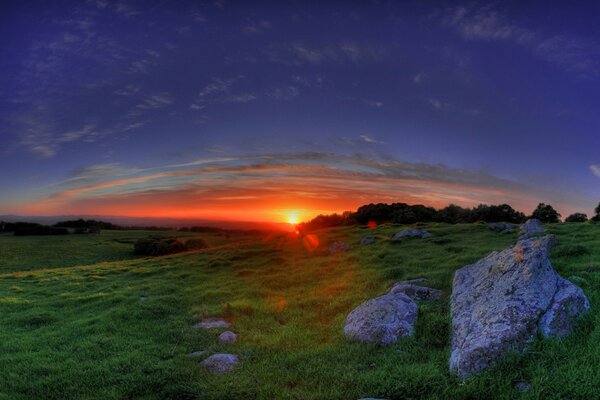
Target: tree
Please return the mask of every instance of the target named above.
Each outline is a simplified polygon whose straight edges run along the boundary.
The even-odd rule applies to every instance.
[[[484,204],[481,204],[475,208],[471,212],[470,222],[476,222],[481,221],[490,223],[493,222],[498,222],[521,223],[525,220],[525,215],[522,213],[515,210],[508,204],[494,205],[489,206]]]
[[[438,222],[443,222],[452,224],[469,222],[471,214],[471,210],[464,208],[454,204],[450,204],[450,205],[444,208],[439,210],[434,219]]]
[[[530,218],[540,219],[539,220],[544,223],[556,223],[560,222],[560,215],[551,205],[543,203],[539,203],[537,207],[533,212]]]
[[[595,211],[595,215],[591,218],[591,221],[596,222],[600,222],[600,202],[597,207],[596,207],[594,211]]]
[[[576,213],[569,215],[565,220],[565,222],[578,223],[582,223],[587,221],[588,219],[587,215],[583,213]]]

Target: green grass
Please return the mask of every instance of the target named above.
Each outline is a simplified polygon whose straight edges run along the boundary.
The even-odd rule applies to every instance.
[[[427,225],[434,237],[391,243],[383,240],[402,227],[380,226],[374,233],[382,239],[371,246],[359,246],[361,236],[372,232],[355,226],[316,232],[321,245],[314,253],[307,252],[299,237],[284,234],[265,237],[206,237],[212,249],[158,258],[129,259],[131,247],[118,247],[115,239],[130,238],[133,232],[108,232],[99,236],[65,237],[59,246],[51,246],[32,255],[29,249],[49,238],[24,238],[0,237],[0,383],[0,399],[239,399],[355,399],[368,396],[390,399],[595,398],[600,389],[600,326],[596,310],[600,300],[600,226],[584,224],[563,224],[551,227],[560,242],[553,252],[553,265],[564,277],[576,280],[590,298],[592,310],[571,336],[561,341],[537,340],[524,357],[511,356],[497,368],[462,382],[448,374],[450,323],[448,298],[454,271],[516,241],[516,235],[495,233],[484,225]],[[341,333],[345,315],[363,301],[384,293],[397,279],[426,277],[430,286],[444,290],[447,295],[440,301],[420,304],[416,335],[387,348],[347,342]],[[237,353],[242,364],[231,374],[220,376],[208,375],[188,353],[199,350]],[[217,344],[218,331],[193,330],[194,316],[224,316],[232,321],[241,341],[232,345]],[[335,239],[351,244],[351,251],[332,257],[322,250]],[[531,389],[522,395],[513,385],[521,381],[529,382]],[[95,241],[99,252],[89,253]]]

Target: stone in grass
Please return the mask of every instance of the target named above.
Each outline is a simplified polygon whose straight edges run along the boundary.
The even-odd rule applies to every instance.
[[[433,235],[431,233],[425,230],[419,229],[407,229],[409,230],[404,230],[396,233],[392,236],[391,240],[393,241],[397,241],[407,237],[426,238],[430,237]]]
[[[331,244],[328,249],[329,250],[329,254],[333,255],[347,252],[349,250],[349,246],[345,243],[340,241],[336,241]]]
[[[207,351],[195,351],[193,352],[188,354],[188,357],[193,358],[199,357],[203,356],[206,352]]]
[[[376,239],[376,237],[374,236],[365,236],[361,238],[360,243],[362,245],[369,245],[375,243]]]
[[[238,338],[238,335],[233,332],[229,331],[224,331],[224,332],[220,334],[218,338],[219,342],[223,344],[232,343],[236,343]]]
[[[200,363],[208,372],[215,374],[222,374],[230,372],[239,364],[239,356],[232,354],[219,353],[211,356],[207,358]]]
[[[231,326],[231,324],[225,320],[221,318],[209,317],[211,318],[206,318],[199,322],[194,325],[193,326],[194,329],[206,329],[223,328],[227,328]]]
[[[407,284],[403,282],[398,282],[390,289],[390,293],[393,294],[403,293],[415,301],[438,300],[444,293],[440,290],[421,286],[412,284]]]
[[[353,341],[379,344],[386,345],[394,343],[400,339],[409,336],[413,334],[417,315],[417,306],[415,302],[406,295],[402,294],[387,294],[364,302],[351,312],[347,317],[344,326],[344,332],[347,338]]]

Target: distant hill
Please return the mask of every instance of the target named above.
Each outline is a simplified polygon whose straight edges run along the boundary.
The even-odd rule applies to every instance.
[[[46,225],[51,225],[65,220],[88,219],[92,219],[110,222],[117,225],[142,227],[147,226],[163,226],[177,229],[182,227],[201,226],[206,226],[227,229],[260,230],[290,231],[290,225],[285,223],[267,223],[244,221],[221,221],[201,219],[158,218],[154,217],[131,217],[117,216],[95,215],[70,215],[36,216],[0,215],[0,221],[11,222],[31,222]]]

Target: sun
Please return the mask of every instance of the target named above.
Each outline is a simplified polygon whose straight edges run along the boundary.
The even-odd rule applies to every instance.
[[[297,225],[299,222],[299,212],[294,210],[290,211],[286,214],[286,216],[287,222],[292,225]]]

